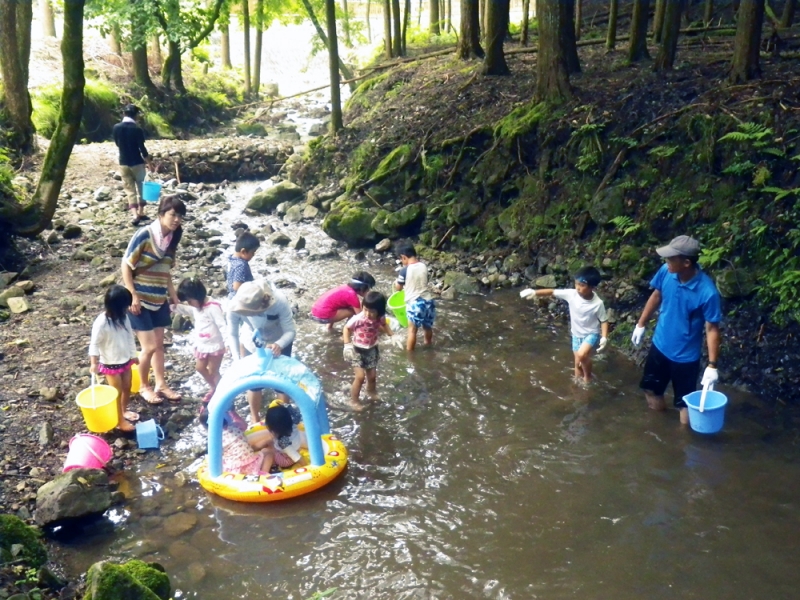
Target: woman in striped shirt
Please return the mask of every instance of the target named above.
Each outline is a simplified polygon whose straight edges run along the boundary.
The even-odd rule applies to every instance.
[[[175,263],[175,254],[182,235],[181,223],[186,213],[186,206],[176,195],[163,197],[159,203],[158,217],[152,224],[138,230],[130,241],[122,261],[122,275],[124,284],[134,297],[129,312],[129,319],[142,348],[139,366],[140,374],[148,374],[151,366],[155,376],[155,389],[151,388],[144,375],[140,394],[144,400],[151,404],[160,404],[164,399],[179,403],[181,396],[169,388],[165,379],[164,356],[164,329],[171,324],[170,304],[180,304],[171,277],[171,270]]]

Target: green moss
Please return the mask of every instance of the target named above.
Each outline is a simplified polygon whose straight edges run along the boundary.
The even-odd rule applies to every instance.
[[[548,106],[544,103],[534,103],[532,102],[516,108],[496,123],[493,131],[495,139],[502,139],[511,141],[532,131],[548,114]]]
[[[11,515],[0,515],[0,564],[14,560],[23,559],[28,566],[35,568],[42,566],[47,560],[47,552],[40,539],[41,535],[37,530],[28,526],[18,517]],[[21,551],[16,555],[11,554],[14,545],[21,545]]]
[[[363,82],[355,89],[350,97],[345,104],[345,111],[349,110],[354,105],[358,105],[367,108],[370,104],[366,97],[366,96],[370,91],[383,82],[391,75],[392,71],[388,71],[371,78],[367,79]]]
[[[266,128],[263,124],[259,123],[238,123],[236,126],[236,130],[238,134],[243,135],[251,135],[263,137],[267,136],[267,132]]]
[[[132,560],[122,565],[122,569],[141,583],[163,600],[168,600],[170,596],[171,588],[169,577],[159,563],[146,563],[140,560]]]
[[[439,250],[437,250],[421,244],[417,244],[415,247],[418,257],[427,262],[434,262],[446,267],[452,267],[458,265],[458,257],[454,254]]]
[[[84,106],[79,137],[91,141],[102,141],[108,139],[114,124],[118,122],[119,114],[120,100],[118,92],[108,84],[99,80],[87,79],[84,90]],[[62,90],[60,85],[42,87],[32,98],[34,109],[32,119],[38,133],[49,139],[54,133],[58,120],[58,116],[60,111]]]
[[[93,564],[87,573],[86,593],[83,600],[164,600],[162,598],[133,576],[127,572],[123,566],[105,561]]]
[[[143,115],[143,126],[146,130],[155,132],[155,135],[160,138],[167,139],[175,139],[175,135],[170,125],[160,114],[153,112],[148,112]]]
[[[377,181],[396,171],[398,171],[407,165],[411,158],[412,148],[410,144],[404,144],[391,151],[378,165],[371,175],[369,180]]]
[[[339,202],[326,216],[322,224],[322,228],[325,233],[334,239],[343,241],[353,246],[361,246],[370,244],[376,240],[376,235],[372,228],[372,222],[375,216],[374,212],[366,209],[354,203],[348,202]]]

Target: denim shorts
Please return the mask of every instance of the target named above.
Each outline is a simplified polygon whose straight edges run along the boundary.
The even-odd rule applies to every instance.
[[[583,343],[589,344],[592,348],[596,348],[599,344],[600,340],[600,334],[593,333],[583,337],[572,336],[572,348],[573,352],[577,352]]]
[[[170,326],[172,321],[170,314],[170,310],[169,303],[165,301],[158,310],[147,309],[143,305],[139,315],[134,315],[129,309],[128,316],[131,324],[131,328],[135,331],[151,331],[157,328],[165,328]]]
[[[417,327],[424,327],[431,328],[434,323],[436,315],[436,308],[433,300],[427,300],[420,297],[407,306],[407,316],[410,322]]]

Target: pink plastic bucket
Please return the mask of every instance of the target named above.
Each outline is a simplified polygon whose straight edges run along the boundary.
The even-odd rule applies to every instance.
[[[112,456],[112,450],[105,440],[97,436],[89,434],[77,434],[70,440],[69,447],[69,451],[63,468],[63,472],[78,468],[89,468],[102,469]]]

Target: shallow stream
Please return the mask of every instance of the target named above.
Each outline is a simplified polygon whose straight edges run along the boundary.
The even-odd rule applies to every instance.
[[[800,449],[786,440],[774,445],[737,409],[747,396],[727,389],[732,405],[723,434],[708,439],[681,428],[676,413],[658,414],[649,411],[637,387],[639,369],[612,348],[595,366],[600,381],[586,390],[572,383],[568,326],[520,300],[515,289],[439,304],[435,345],[411,356],[385,343],[379,371],[380,402],[360,414],[331,410],[331,425],[348,446],[351,461],[345,474],[326,488],[297,500],[263,505],[237,504],[208,495],[195,481],[195,449],[203,445],[203,430],[192,425],[170,449],[150,453],[137,472],[124,474],[120,487],[130,498],[123,508],[108,512],[108,520],[63,546],[64,560],[75,575],[105,556],[154,560],[166,567],[178,598],[307,598],[315,592],[337,587],[335,598],[489,598],[494,599],[627,598],[791,598],[798,592]],[[304,252],[263,246],[253,264],[255,273],[298,284],[285,292],[302,306],[294,355],[315,369],[331,399],[342,400],[353,373],[341,358],[341,340],[302,314],[317,295],[362,268],[372,272],[387,292],[394,277],[391,261],[355,260],[355,252],[338,247],[339,257],[311,261],[306,257],[333,249],[333,243],[312,223],[283,227],[292,238],[303,233],[308,243]],[[233,241],[229,225],[241,219],[242,198],[212,226],[225,231],[224,245]],[[247,220],[255,231],[276,217]],[[253,186],[241,186],[238,192],[243,197]]]

